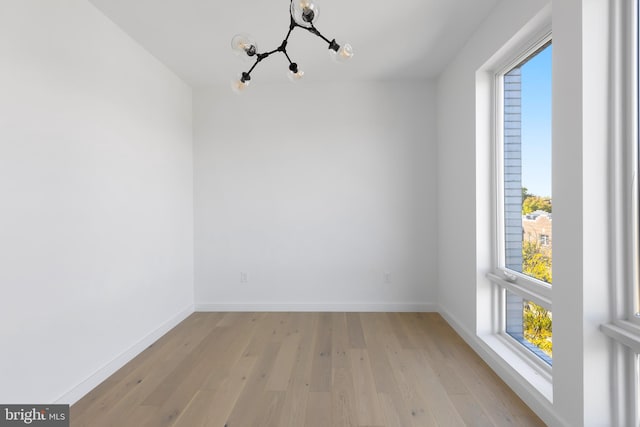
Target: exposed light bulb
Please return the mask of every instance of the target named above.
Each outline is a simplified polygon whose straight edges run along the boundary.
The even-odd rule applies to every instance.
[[[315,1],[311,0],[293,0],[291,4],[291,9],[292,15],[296,23],[304,27],[308,28],[317,22],[319,15],[319,9]]]
[[[339,47],[337,51],[333,49],[330,49],[330,53],[333,59],[337,62],[345,62],[352,58],[354,54],[352,46],[348,43],[344,43],[343,45]]]
[[[304,76],[304,72],[300,70],[299,69],[297,64],[292,62],[289,66],[289,71],[287,75],[290,81],[295,82],[299,80]]]
[[[250,80],[245,80],[241,74],[237,79],[231,82],[231,87],[233,92],[239,94],[245,91],[248,87],[250,83]]]
[[[287,72],[287,75],[290,81],[295,82],[296,82],[303,78],[305,72],[300,70],[296,72],[295,73],[290,71]]]
[[[234,52],[238,55],[245,58],[245,59],[249,59],[257,54],[257,45],[251,36],[245,33],[235,35],[232,39],[231,46]]]

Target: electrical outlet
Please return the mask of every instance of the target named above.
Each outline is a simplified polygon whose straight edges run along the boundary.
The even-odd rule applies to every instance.
[[[240,283],[244,283],[242,284],[248,283],[248,274],[245,272],[241,272],[240,275]]]
[[[391,284],[391,273],[389,272],[384,272],[383,279],[385,284]]]

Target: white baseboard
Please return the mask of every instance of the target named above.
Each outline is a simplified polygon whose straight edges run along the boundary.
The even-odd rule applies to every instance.
[[[235,303],[219,303],[211,304],[205,303],[195,304],[195,311],[200,312],[438,312],[438,305],[433,303],[361,303],[351,304],[329,303],[307,304],[308,303],[294,304],[282,304],[260,303],[253,304]]]
[[[569,427],[569,425],[557,415],[553,408],[553,404],[542,395],[535,390],[519,373],[508,364],[497,354],[481,339],[476,334],[469,331],[452,315],[441,307],[439,307],[439,313],[462,338],[520,398],[548,425],[562,427]]]
[[[85,380],[66,393],[54,402],[56,404],[67,404],[72,405],[79,400],[93,389],[155,342],[161,337],[185,319],[194,312],[194,306],[191,305],[186,308],[165,322],[152,332],[91,375]]]

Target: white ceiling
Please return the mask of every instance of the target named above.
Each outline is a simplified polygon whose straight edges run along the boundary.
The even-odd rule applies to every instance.
[[[430,78],[436,76],[464,45],[498,0],[404,0],[400,2],[377,0],[362,1],[348,0],[318,0],[320,14],[316,27],[329,39],[335,38],[338,43],[348,42],[352,44],[355,52],[353,59],[345,64],[337,64],[330,60],[326,42],[301,29],[295,29],[289,40],[288,53],[305,73],[305,80],[325,80],[329,79],[360,80],[408,78]],[[289,0],[227,0],[89,0],[99,9],[150,52],[193,87],[206,87],[229,84],[241,71],[245,71],[252,65],[236,57],[231,51],[230,40],[235,33],[245,32],[254,36],[260,52],[277,48],[288,31],[289,19]],[[252,74],[252,83],[286,81],[287,63],[283,55],[277,54],[262,62]]]

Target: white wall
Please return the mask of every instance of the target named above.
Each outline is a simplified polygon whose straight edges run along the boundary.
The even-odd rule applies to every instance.
[[[198,92],[195,104],[196,309],[378,310],[431,309],[436,301],[436,200],[435,97],[432,83],[387,83],[267,85],[256,80],[247,92],[238,97],[229,90]],[[247,273],[247,283],[240,283],[240,272]],[[390,283],[385,283],[385,272],[389,272]]]
[[[0,5],[0,389],[0,403],[73,402],[150,341],[191,311],[193,300],[193,231],[191,90],[87,2],[80,0],[4,0]]]
[[[502,376],[550,425],[593,426],[611,425],[608,342],[597,327],[608,320],[607,187],[606,183],[607,159],[606,141],[607,137],[607,2],[596,0],[571,0],[553,3],[553,121],[554,275],[553,298],[554,334],[553,403],[544,404],[535,392],[507,375]],[[475,334],[484,327],[479,319],[477,286],[489,268],[489,242],[492,225],[486,211],[492,207],[487,199],[491,190],[490,156],[478,150],[476,132],[486,126],[476,123],[476,71],[542,9],[546,1],[505,1],[500,3],[452,64],[443,72],[438,81],[438,222],[440,249],[438,259],[440,305],[443,312],[476,349],[482,348]],[[494,357],[489,363],[503,373],[510,369]],[[492,357],[490,352],[484,352],[485,357]]]

